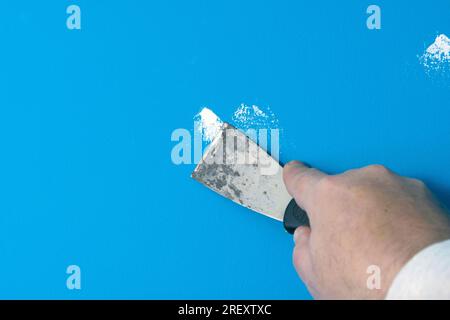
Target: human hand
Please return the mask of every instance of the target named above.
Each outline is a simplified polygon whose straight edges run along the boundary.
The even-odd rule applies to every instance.
[[[409,259],[422,249],[431,244],[450,238],[450,221],[443,208],[421,181],[400,176],[382,166],[376,165],[350,171],[337,175],[327,175],[315,169],[309,168],[295,160],[284,167],[283,176],[288,191],[308,214],[311,228],[299,227],[294,234],[295,246],[293,254],[293,260],[296,270],[314,297],[320,299],[383,299],[396,275]],[[381,284],[379,289],[369,289],[367,285],[368,274],[367,270],[372,264],[380,268]]]

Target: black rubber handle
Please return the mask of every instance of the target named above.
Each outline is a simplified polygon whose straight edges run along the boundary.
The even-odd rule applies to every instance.
[[[293,198],[289,203],[285,211],[283,221],[284,227],[288,233],[293,234],[296,228],[300,226],[310,226],[308,217],[306,212],[298,206]]]

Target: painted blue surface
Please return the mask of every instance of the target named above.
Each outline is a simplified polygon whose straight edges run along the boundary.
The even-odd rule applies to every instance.
[[[0,241],[0,298],[311,298],[291,265],[292,238],[285,233],[280,224],[230,203],[188,178],[194,165],[176,166],[171,162],[171,132],[177,128],[192,128],[192,117],[202,106],[209,106],[227,121],[240,102],[272,108],[284,130],[280,160],[302,159],[331,173],[373,163],[382,163],[399,172],[424,179],[446,204],[450,204],[450,83],[426,75],[417,58],[439,33],[450,33],[450,1],[375,1],[382,9],[382,30],[372,32],[366,28],[366,9],[370,1],[139,1],[3,1],[0,13]],[[71,31],[66,28],[66,6],[75,3],[82,9],[82,31]],[[82,271],[82,290],[66,289],[66,266],[78,264]]]

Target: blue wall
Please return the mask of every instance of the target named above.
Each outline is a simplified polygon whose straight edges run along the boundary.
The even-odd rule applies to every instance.
[[[383,163],[399,173],[424,179],[446,204],[450,204],[450,77],[441,74],[427,75],[417,58],[439,33],[450,34],[450,1],[374,1],[382,8],[382,30],[370,31],[366,27],[368,1],[136,1],[75,0],[71,1],[3,1],[0,13],[0,237],[0,298],[311,298],[291,265],[292,238],[275,222],[221,198],[189,178],[194,165],[175,166],[171,161],[171,132],[177,128],[192,128],[192,116],[207,105],[227,121],[240,103],[270,107],[279,118],[283,133],[281,160],[302,159],[332,174],[369,163]],[[73,263],[82,269],[82,290],[66,289],[66,268]],[[68,30],[66,9],[69,4],[78,4],[82,11],[82,30]]]

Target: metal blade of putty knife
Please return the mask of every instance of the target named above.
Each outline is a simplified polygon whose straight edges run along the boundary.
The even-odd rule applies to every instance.
[[[277,161],[239,130],[227,123],[223,123],[221,129],[208,147],[201,160],[191,175],[193,178],[219,194],[241,205],[259,213],[280,221],[286,220],[285,213],[290,212],[288,224],[292,224],[293,219],[294,225],[285,226],[288,231],[292,233],[298,225],[308,225],[307,217],[304,211],[297,206],[285,187],[282,176],[282,168]]]

